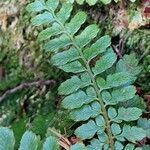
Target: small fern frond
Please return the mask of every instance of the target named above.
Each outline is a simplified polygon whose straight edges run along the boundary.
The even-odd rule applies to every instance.
[[[32,23],[37,26],[41,25],[50,24],[46,29],[40,32],[38,36],[40,40],[45,40],[45,44],[44,48],[48,51],[53,52],[51,63],[66,72],[73,73],[72,77],[61,84],[58,90],[60,95],[66,95],[61,105],[70,111],[70,117],[76,122],[80,122],[81,125],[75,131],[76,136],[83,140],[89,139],[90,143],[85,149],[92,150],[117,150],[128,149],[128,147],[135,147],[135,142],[143,139],[146,135],[145,131],[141,128],[129,125],[129,122],[135,121],[140,118],[142,112],[141,108],[133,107],[126,108],[119,105],[121,102],[129,101],[135,97],[136,90],[132,83],[136,80],[135,76],[139,73],[140,68],[137,66],[138,64],[133,56],[126,56],[117,62],[117,57],[111,46],[111,39],[108,35],[98,38],[99,28],[95,23],[83,28],[83,25],[86,20],[86,14],[80,10],[75,16],[71,17],[72,4],[68,3],[59,3],[59,0],[49,0],[45,2],[42,0],[36,0],[36,1],[28,5],[27,9],[35,13],[39,13],[32,19]],[[38,5],[42,5],[40,9],[34,9]],[[135,66],[131,61],[136,62]],[[78,148],[83,146],[77,145]],[[133,68],[136,68],[135,73]],[[95,63],[92,62],[94,59]],[[133,58],[133,60],[129,60]]]
[[[20,145],[19,150],[38,150],[39,148],[39,144],[43,142],[41,141],[40,141],[39,137],[31,131],[26,131],[23,135],[21,141],[20,140]],[[6,127],[0,127],[0,150],[14,150],[15,141],[14,134],[12,130]],[[42,150],[60,150],[59,143],[58,145],[58,140],[57,138],[52,136],[48,136],[43,144]]]
[[[0,150],[14,150],[15,140],[15,138],[13,132],[9,129],[5,127],[0,127]]]

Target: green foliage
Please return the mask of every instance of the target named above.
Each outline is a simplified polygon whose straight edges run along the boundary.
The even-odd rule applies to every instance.
[[[98,2],[100,2],[106,5],[112,2],[112,0],[68,0],[72,3],[75,1],[79,4],[81,5],[85,2],[89,4],[90,6],[94,5]],[[119,2],[121,0],[114,0],[115,2]],[[135,2],[137,0],[130,0],[131,2]]]
[[[19,149],[17,150],[39,150],[37,149],[46,150],[60,150],[59,141],[56,137],[52,136],[51,135],[46,138],[44,142],[40,140],[39,136],[38,136],[34,133],[31,131],[26,131],[23,135],[21,139]],[[15,140],[14,134],[12,130],[8,128],[4,127],[0,127],[0,150],[14,150]],[[84,145],[82,144],[76,144],[72,146],[70,146],[70,150],[86,150]],[[40,143],[42,143],[42,147],[40,149]]]
[[[140,118],[138,121],[138,126],[144,129],[146,132],[147,137],[150,139],[150,118],[149,120],[145,118]]]
[[[48,137],[43,145],[43,150],[60,150],[59,145],[57,143],[56,138],[51,136],[52,137]]]
[[[45,40],[44,48],[48,51],[53,53],[52,59],[51,63],[66,72],[73,74],[72,77],[61,84],[58,90],[60,95],[66,95],[61,105],[70,111],[70,117],[76,122],[78,122],[78,126],[74,134],[82,140],[89,140],[90,144],[85,147],[89,150],[106,149],[116,150],[127,149],[132,144],[133,150],[137,142],[147,136],[145,130],[131,124],[135,124],[142,114],[142,110],[135,106],[127,108],[119,106],[120,102],[124,102],[131,101],[135,96],[136,91],[134,86],[132,85],[141,69],[138,65],[138,62],[134,55],[127,55],[121,60],[117,61],[117,57],[111,46],[111,39],[108,35],[98,38],[99,28],[95,23],[83,28],[83,25],[86,19],[86,14],[80,11],[73,17],[71,18],[72,4],[68,3],[63,3],[59,6],[59,0],[49,0],[45,2],[44,0],[36,0],[36,1],[28,5],[26,9],[30,12],[37,13],[31,21],[33,25],[38,26],[51,24],[45,30],[40,32],[39,39]],[[77,145],[74,149],[78,148],[83,146]],[[92,64],[92,60],[94,60],[95,64]],[[126,147],[125,143],[129,143]]]
[[[38,140],[35,134],[30,131],[26,131],[23,135],[21,140],[19,150],[28,150],[26,149],[31,150],[37,150],[38,146]]]
[[[19,150],[38,150],[39,145],[40,141],[39,137],[31,131],[26,131],[23,135],[21,140],[20,143]],[[15,140],[14,136],[13,131],[8,128],[2,127],[0,129],[0,149],[3,150],[14,150]],[[57,143],[57,139],[54,137],[49,136],[49,138],[48,136],[43,144],[43,148],[41,149],[46,150],[59,150],[59,145]]]
[[[5,127],[1,127],[0,130],[0,149],[3,150],[13,150],[14,149],[15,141],[14,135],[12,131],[9,129]]]

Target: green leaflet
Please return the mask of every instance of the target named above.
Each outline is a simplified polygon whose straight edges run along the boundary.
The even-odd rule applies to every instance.
[[[71,47],[69,50],[58,53],[52,57],[52,63],[57,66],[65,65],[67,63],[75,60],[79,58],[80,57],[78,51],[74,48]]]
[[[73,144],[75,145],[71,146],[70,150],[87,150],[85,146],[83,145],[85,144]]]
[[[43,2],[45,1],[42,0],[37,0],[34,2],[29,4],[26,9],[28,10],[26,11],[33,12],[39,12],[46,9],[46,8]]]
[[[77,3],[81,5],[82,3],[83,5],[84,0],[76,0]]]
[[[97,85],[100,89],[101,92],[103,90],[109,88],[108,86],[107,88],[106,82],[103,78],[99,77],[96,79],[96,83]]]
[[[106,84],[108,88],[117,87],[122,86],[126,84],[131,82],[133,78],[127,73],[125,72],[118,72],[120,73],[111,74],[113,75],[108,75],[106,80]]]
[[[93,137],[99,129],[99,128],[95,123],[94,121],[90,120],[89,119],[88,123],[84,124],[76,129],[75,132],[75,134],[83,140],[85,139],[89,139]]]
[[[100,0],[102,3],[106,5],[107,4],[111,3],[111,0]]]
[[[14,148],[15,142],[15,138],[13,132],[8,128],[4,127],[0,127],[0,150],[13,150]]]
[[[131,127],[129,125],[125,125],[123,128],[123,132],[122,132],[121,136],[125,137],[126,139],[134,143],[137,141],[139,141],[143,139],[146,135],[146,133],[142,128],[134,127],[135,126]]]
[[[115,62],[117,59],[117,57],[115,53],[114,52],[110,52],[112,53],[109,53],[100,58],[101,59],[97,61],[95,67],[93,69],[94,75],[97,75],[105,71],[111,67],[112,67],[112,66]]]
[[[136,88],[133,86],[125,86],[127,87],[120,88],[113,90],[111,96],[112,94],[112,98],[114,101],[121,102],[122,101],[126,101],[133,98],[134,97],[136,92]]]
[[[56,8],[57,8],[59,4],[59,0],[48,0],[46,1],[47,9],[49,9],[49,10],[54,12]]]
[[[71,44],[71,42],[69,38],[65,35],[63,35],[58,38],[51,40],[50,41],[46,43],[44,48],[48,51],[53,51],[51,52],[57,51],[61,48],[63,48]]]
[[[107,4],[108,4],[112,1],[110,0],[76,0],[76,2],[81,5],[85,2],[83,1],[85,1],[91,6],[96,4],[96,2],[101,2],[106,5]],[[75,0],[70,0],[70,1],[72,4]]]
[[[65,25],[66,28],[69,33],[73,35],[80,29],[81,25],[85,22],[87,15],[83,12],[78,12],[71,20],[70,22]]]
[[[138,127],[142,128],[146,131],[146,135],[149,139],[150,137],[150,118],[149,120],[145,118],[140,118],[138,121]]]
[[[132,144],[127,144],[127,147],[126,145],[125,150],[130,150],[128,149],[133,150],[134,150],[134,147],[136,147]]]
[[[109,118],[113,120],[117,115],[117,112],[115,108],[111,107],[108,109],[108,114]]]
[[[88,118],[93,118],[100,114],[101,107],[99,103],[98,102],[94,102],[90,105],[85,105],[82,107],[78,109],[76,109],[72,111],[71,111],[70,115],[71,119],[75,120],[76,121],[84,121],[90,119]]]
[[[127,55],[124,56],[123,59],[120,59],[116,66],[116,70],[119,72],[127,72],[133,76],[137,76],[141,71],[142,67],[141,69],[141,66],[138,66],[138,59],[136,59],[136,57],[134,53],[133,54]]]
[[[87,3],[91,6],[91,5],[95,5],[97,1],[98,0],[86,0]]]
[[[93,96],[95,97],[92,97],[88,96],[85,92],[81,91],[76,92],[78,93],[74,93],[66,97],[65,98],[62,103],[62,106],[67,109],[67,108],[70,109],[78,108],[82,106],[83,104],[87,104],[95,100],[96,99],[96,95]],[[79,100],[80,98],[80,102]]]
[[[111,42],[111,38],[107,35],[104,36],[99,39],[89,48],[85,48],[85,50],[83,52],[84,55],[87,60],[89,61],[96,56],[101,53],[105,52],[108,47],[110,46]]]
[[[77,45],[81,48],[88,44],[92,39],[96,37],[96,36],[99,31],[98,26],[94,24],[92,25],[90,25],[83,30],[85,31],[81,31],[83,32],[79,35],[75,37],[75,41]]]
[[[80,143],[76,143],[78,144],[74,144],[74,145],[70,147],[70,150],[87,150],[84,144]]]
[[[39,33],[38,38],[40,41],[41,41],[51,38],[52,36],[60,34],[61,32],[59,24],[55,23],[54,23],[52,27],[47,28]]]
[[[122,108],[124,107],[118,109],[118,114],[116,118],[114,118],[114,121],[118,121],[122,120],[127,121],[133,121],[139,119],[142,114],[142,110],[138,108],[134,107],[136,108],[132,107],[134,108]]]
[[[95,120],[96,124],[100,127],[98,132],[99,134],[104,132],[104,131],[106,127],[106,123],[104,118],[102,118],[104,117],[100,115],[98,116],[97,116]]]
[[[70,16],[70,14],[72,10],[72,5],[69,3],[65,4],[67,3],[64,3],[61,8],[60,10],[56,15],[58,19],[61,23],[65,23],[68,19]]]
[[[89,80],[89,76],[85,74],[83,74],[85,78],[84,79],[86,78],[87,79],[83,81],[81,77],[81,80],[79,77],[75,76],[74,76],[71,78],[62,83],[58,89],[59,94],[63,95],[67,95],[77,91],[79,89],[87,86],[90,85],[91,82]]]
[[[46,12],[43,13],[38,15],[34,17],[31,21],[34,26],[38,26],[53,22],[54,20],[53,16],[50,14],[52,13]]]
[[[98,139],[93,139],[91,142],[91,144],[87,146],[87,150],[98,150],[99,147],[99,150],[102,150],[102,148],[104,144],[99,141]]]
[[[124,102],[120,102],[118,105],[121,107],[126,107],[124,108],[131,107],[136,107],[142,110],[143,111],[145,111],[146,107],[146,103],[145,103],[143,98],[138,96],[137,94],[136,96],[135,96],[131,99]]]
[[[115,105],[119,103],[120,102],[124,102],[131,99],[135,97],[136,90],[134,86],[128,86],[124,87],[112,90],[112,93],[108,93],[110,92],[104,90],[101,94],[102,94],[103,101],[107,104],[105,105]]]
[[[22,137],[20,144],[19,150],[37,150],[38,146],[38,140],[35,134],[30,131],[26,131]]]
[[[105,5],[109,4],[113,1],[112,0],[69,0],[70,3],[74,3],[74,1],[75,1],[80,5],[84,4],[84,2],[88,3],[90,6],[94,5],[98,2],[103,3]],[[137,0],[130,0],[131,2],[135,2]],[[114,0],[116,3],[120,1],[118,0]]]
[[[120,134],[122,130],[119,124],[115,123],[114,122],[111,126],[111,128],[113,135],[116,135]]]
[[[98,139],[95,139],[95,138],[90,141],[90,145],[87,146],[87,149],[90,150],[100,150],[107,149],[108,150],[108,146],[109,147],[107,143],[108,143],[108,137],[104,132],[100,134],[98,134]]]
[[[49,136],[51,137],[46,138],[46,140],[43,145],[43,150],[60,150],[59,146],[57,142],[57,139],[55,137]]]
[[[121,142],[116,141],[115,144],[115,150],[123,150],[124,147]]]
[[[71,62],[63,65],[61,66],[58,67],[66,72],[79,73],[87,71],[86,70],[86,69],[80,62],[76,60],[76,61]]]

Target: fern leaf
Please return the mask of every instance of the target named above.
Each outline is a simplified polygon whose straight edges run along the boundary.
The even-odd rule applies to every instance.
[[[46,140],[43,145],[43,150],[60,150],[59,146],[57,142],[57,139],[55,137],[49,136],[51,137],[47,137]]]
[[[82,91],[77,91],[79,92],[70,95],[66,97],[65,98],[63,101],[62,105],[64,108],[75,109],[73,108],[78,108],[82,106],[84,105],[82,104],[87,104],[95,100],[96,98],[96,94],[90,95],[89,96],[87,92],[87,95],[86,93]],[[80,102],[78,101],[80,98]],[[71,100],[74,99],[73,101]]]
[[[82,75],[81,78],[80,78],[76,76],[72,76],[72,77],[61,84],[58,90],[59,94],[64,95],[68,95],[75,92],[81,88],[85,87],[91,84],[91,81],[89,79],[89,75],[85,74],[83,74],[84,76],[84,80],[82,80]]]
[[[122,120],[127,121],[133,121],[139,119],[142,114],[142,110],[141,109],[132,107],[133,108],[124,108],[122,107],[118,109],[118,115],[115,119],[114,117],[114,121],[118,121]]]
[[[46,9],[46,8],[44,4],[44,0],[36,0],[36,1],[32,3],[27,6],[27,10],[30,12],[39,12]]]
[[[59,68],[65,71],[66,72],[79,73],[87,71],[86,70],[86,69],[80,62],[76,60],[76,61],[71,62],[61,66]]]
[[[119,124],[115,123],[114,122],[111,126],[111,129],[114,136],[115,134],[115,136],[121,133],[122,130]]]
[[[121,135],[122,136],[130,141],[134,143],[136,143],[136,141],[140,141],[141,140],[146,136],[146,133],[142,128],[134,127],[135,126],[131,127],[129,125],[125,125],[123,128],[123,131]]]
[[[103,4],[107,5],[107,4],[111,3],[112,0],[100,0]]]
[[[108,87],[109,88],[115,87],[119,87],[127,84],[131,82],[133,79],[128,73],[124,72],[121,72],[113,74],[107,76],[106,83],[106,84]]]
[[[83,5],[84,0],[76,0],[77,3],[81,5],[82,3]]]
[[[83,52],[84,57],[89,61],[93,58],[97,56],[97,55],[102,53],[106,51],[106,50],[111,44],[111,38],[107,35],[102,37],[94,43],[90,48],[86,48]]]
[[[100,60],[97,61],[95,67],[94,66],[93,70],[95,76],[103,72],[112,67],[112,65],[116,62],[117,58],[116,54],[114,52],[110,52],[112,53],[109,53],[101,57]]]
[[[145,130],[146,131],[146,135],[149,139],[150,137],[150,118],[149,120],[145,118],[140,118],[138,121],[138,127],[139,127]]]
[[[61,34],[60,26],[56,23],[51,27],[47,28],[41,32],[39,33],[38,38],[41,42],[42,41],[50,38],[55,35]]]
[[[69,3],[65,4],[67,3],[64,3],[61,8],[59,12],[56,14],[57,18],[60,22],[64,24],[68,19],[70,16],[70,14],[72,10],[72,5]]]
[[[4,127],[0,127],[0,150],[14,150],[15,140],[14,136],[13,131],[8,128]]]
[[[89,139],[90,144],[85,147],[89,150],[97,150],[101,149],[108,150],[120,150],[125,148],[125,142],[129,144],[142,139],[145,135],[145,130],[129,125],[125,125],[133,120],[133,122],[140,118],[143,111],[135,106],[126,107],[120,105],[126,102],[130,101],[134,98],[136,92],[135,87],[131,85],[140,69],[137,65],[138,63],[135,58],[133,64],[131,59],[134,56],[126,56],[117,62],[117,57],[111,47],[111,39],[108,35],[98,38],[99,29],[96,24],[92,24],[85,27],[83,25],[86,20],[86,14],[80,11],[72,17],[71,12],[73,8],[71,3],[65,2],[60,5],[58,4],[58,0],[56,2],[53,0],[49,0],[46,2],[41,1],[43,6],[42,12],[35,17],[35,18],[46,13],[49,14],[49,21],[50,27],[39,33],[39,39],[44,40],[50,39],[46,43],[44,47],[47,51],[55,53],[53,54],[51,62],[56,66],[66,72],[74,74],[71,78],[62,83],[58,89],[59,94],[65,95],[64,99],[62,103],[63,108],[68,109],[70,117],[76,122],[80,122],[76,125],[79,125],[75,131],[75,133],[80,139],[84,140]],[[34,22],[35,25],[41,25],[47,23],[48,20],[42,20],[42,18]],[[96,0],[87,0],[85,1],[91,5],[96,4]],[[112,2],[111,0],[99,0],[105,4]],[[31,10],[33,6],[33,12],[40,11],[34,9],[33,4],[28,6]],[[85,0],[76,0],[76,2],[82,4]],[[132,74],[134,66],[138,70],[134,72],[134,77]],[[95,65],[91,64],[91,59],[95,59]],[[136,130],[138,130],[139,136],[135,137]],[[131,64],[132,69],[127,67]],[[109,70],[113,67],[112,71]],[[128,136],[129,133],[131,137]]]
[[[95,123],[93,120],[89,120],[88,123],[84,124],[76,129],[75,132],[75,134],[83,140],[85,139],[89,139],[92,138],[99,129],[99,128]]]
[[[85,121],[89,119],[90,118],[94,118],[100,114],[101,107],[99,103],[98,102],[94,102],[89,105],[85,105],[82,107],[78,109],[76,109],[72,111],[71,111],[70,115],[71,119],[73,119],[75,121]]]
[[[30,131],[26,131],[22,137],[20,144],[19,150],[37,150],[38,148],[38,139],[34,133]]]
[[[81,25],[85,22],[87,17],[86,13],[85,13],[81,11],[79,12],[72,18],[70,22],[65,25],[66,28],[68,32],[69,33],[73,35],[80,29]]]
[[[57,8],[59,4],[59,0],[47,0],[46,3],[47,9],[53,12],[54,12],[56,8]]]
[[[81,48],[82,48],[88,44],[92,39],[96,37],[98,32],[99,32],[98,26],[94,24],[92,25],[90,25],[83,30],[81,34],[75,37],[75,39],[76,45],[77,45]]]
[[[74,48],[70,48],[69,50],[61,52],[53,56],[55,57],[52,57],[52,63],[57,66],[61,66],[66,64],[72,61],[79,59],[80,56],[79,55],[78,51]]]
[[[128,99],[129,100],[133,98],[135,96],[136,92],[136,88],[133,86],[127,86],[125,87],[116,89],[112,91],[111,96],[112,94],[112,99],[117,102],[122,102],[127,100]]]
[[[71,146],[70,150],[86,150],[86,147],[82,144],[76,144],[72,146]]]
[[[63,35],[58,38],[54,39],[50,41],[45,44],[45,49],[48,51],[53,51],[51,52],[56,51],[57,51],[61,48],[68,46],[71,44],[71,41],[68,36],[64,35]]]
[[[139,60],[138,62],[138,58],[137,60],[135,54],[129,54],[131,55],[126,55],[122,58],[124,59],[119,60],[116,66],[117,73],[118,72],[127,72],[131,75],[135,77],[140,73],[142,69],[141,66],[138,66]]]
[[[44,13],[38,15],[34,17],[31,21],[34,26],[38,26],[46,24],[54,21],[54,19],[52,15],[48,12],[44,12]]]

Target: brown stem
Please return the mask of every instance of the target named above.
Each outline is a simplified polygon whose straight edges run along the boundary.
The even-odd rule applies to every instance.
[[[35,87],[39,87],[45,85],[51,85],[51,86],[55,85],[55,81],[53,80],[38,80],[40,81],[36,81],[29,83],[23,83],[13,88],[8,90],[3,94],[2,95],[1,97],[0,95],[0,102],[1,102],[8,96],[17,92],[18,91],[28,88]]]

